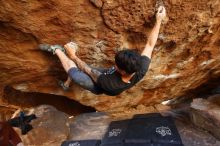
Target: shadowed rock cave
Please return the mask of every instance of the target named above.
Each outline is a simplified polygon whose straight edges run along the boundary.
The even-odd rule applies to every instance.
[[[188,91],[183,95],[174,99],[171,99],[170,103],[169,101],[169,104],[174,106],[174,107],[179,104],[184,103],[191,103],[193,99],[200,98],[207,99],[211,96],[220,94],[220,78],[218,77],[214,78],[213,78],[209,80],[203,84],[199,86],[194,89]]]
[[[34,107],[41,105],[49,105],[53,106],[59,110],[68,114],[71,115],[75,116],[84,113],[94,112],[96,111],[95,109],[91,107],[85,106],[79,103],[64,96],[55,95],[51,94],[40,93],[34,92],[23,92],[15,89],[9,86],[6,86],[4,90],[4,94],[2,99],[3,103],[9,105],[8,109],[10,109],[10,104],[12,109],[17,107],[22,109]],[[5,109],[7,108],[6,106]]]

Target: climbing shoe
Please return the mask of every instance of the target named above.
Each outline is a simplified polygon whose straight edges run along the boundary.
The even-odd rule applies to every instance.
[[[58,81],[59,86],[63,88],[62,89],[65,91],[68,91],[69,89],[69,87],[65,86],[64,82],[60,80],[61,81]]]
[[[55,50],[58,49],[59,49],[63,52],[65,53],[65,50],[62,46],[58,45],[54,45],[44,44],[40,44],[39,47],[41,50],[50,52],[54,54],[55,54]]]

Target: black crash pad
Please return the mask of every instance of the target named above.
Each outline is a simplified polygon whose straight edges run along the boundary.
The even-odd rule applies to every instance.
[[[125,143],[122,145],[119,146],[182,146],[184,145],[174,144],[161,144],[157,143],[159,144],[155,143]]]
[[[182,142],[178,132],[175,125],[174,120],[170,117],[164,117],[162,116],[158,113],[154,113],[152,114],[148,114],[136,115],[132,118],[134,119],[120,121],[116,121],[111,123],[107,132],[101,142],[101,146],[182,146]]]
[[[165,144],[163,145],[170,144],[168,145],[175,144],[183,145],[179,134],[176,128],[174,121],[171,117],[164,117],[162,116],[158,113],[153,113],[155,114],[135,115],[134,118],[130,120],[127,131],[126,132],[125,139],[125,143],[143,143],[160,144],[158,145]]]
[[[100,140],[81,140],[77,141],[64,141],[61,146],[99,146],[100,142]]]
[[[161,144],[153,143],[155,144],[151,143],[122,143],[120,144],[114,144],[104,145],[107,146],[182,146],[184,145],[174,144]]]
[[[114,145],[116,146],[121,144],[124,143],[124,138],[126,133],[127,127],[128,129],[129,120],[123,120],[121,121],[114,121],[110,123],[108,130],[105,135],[101,142],[101,146],[107,146]]]

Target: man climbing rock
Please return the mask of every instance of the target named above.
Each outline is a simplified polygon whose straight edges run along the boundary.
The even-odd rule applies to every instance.
[[[161,5],[158,9],[156,16],[156,22],[150,34],[146,45],[142,53],[140,54],[135,51],[130,49],[126,49],[118,52],[115,56],[115,66],[111,68],[107,69],[98,69],[91,67],[81,60],[80,60],[76,54],[76,51],[78,47],[75,43],[71,42],[64,45],[64,48],[58,45],[48,45],[42,44],[38,47],[42,50],[48,51],[53,53],[57,55],[61,62],[65,70],[69,76],[68,80],[65,82],[60,82],[60,84],[64,89],[68,89],[71,79],[74,83],[78,84],[85,89],[90,91],[95,94],[102,94],[102,93],[113,96],[117,95],[130,88],[133,86],[143,78],[147,71],[151,60],[151,56],[158,37],[160,27],[162,22],[166,15],[166,9]]]

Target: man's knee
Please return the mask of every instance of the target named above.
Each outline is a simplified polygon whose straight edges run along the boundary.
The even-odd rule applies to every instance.
[[[76,67],[73,67],[69,69],[68,73],[69,75],[75,83],[80,84],[88,84],[88,82],[91,82],[91,78],[85,73],[81,71]]]
[[[77,68],[76,64],[72,61],[69,61],[68,64],[68,71],[72,68]]]

